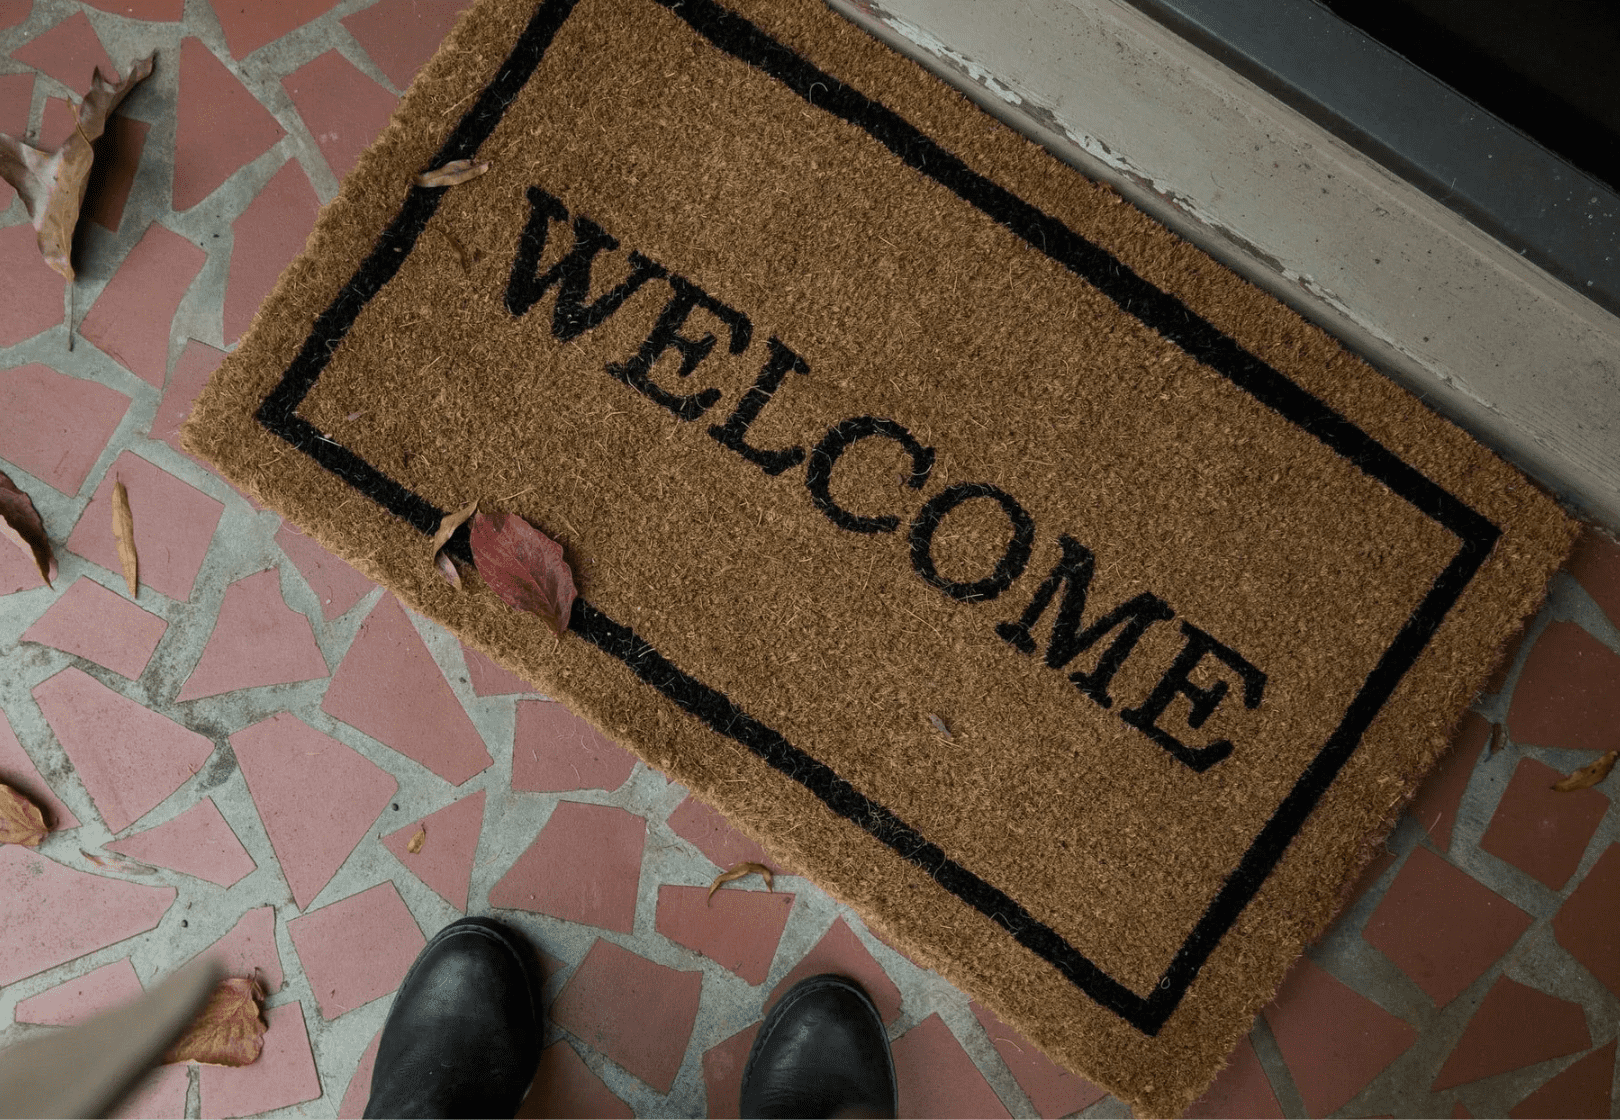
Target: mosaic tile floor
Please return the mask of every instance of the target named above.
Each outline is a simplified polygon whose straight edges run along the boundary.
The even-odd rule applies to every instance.
[[[704,805],[386,594],[177,450],[175,430],[196,395],[463,3],[459,0],[0,0],[0,130],[55,145],[74,127],[67,96],[86,87],[91,67],[120,68],[155,49],[158,67],[109,128],[79,250],[71,339],[62,281],[39,262],[20,201],[0,185],[0,465],[33,497],[60,552],[61,577],[50,590],[10,548],[0,552],[0,777],[43,803],[56,829],[37,852],[0,847],[0,1046],[124,1001],[204,950],[262,978],[271,993],[265,1056],[248,1069],[164,1067],[125,1109],[135,1116],[359,1115],[388,998],[427,936],[462,913],[496,913],[524,928],[546,952],[549,1017],[532,1115],[734,1115],[741,1063],[772,993],[815,970],[845,970],[869,986],[891,1030],[905,1116],[1124,1115],[1121,1104],[1055,1066],[964,995],[891,949],[807,882],[784,874],[774,895],[752,880],[702,900],[715,869],[761,854]],[[1577,794],[1551,793],[1551,782],[1620,742],[1620,548],[1591,535],[1550,598],[1337,922],[1302,961],[1194,1115],[1612,1115],[1620,1005],[1620,817],[1610,807],[1618,778]],[[107,504],[115,478],[129,488],[144,587],[132,602],[119,575]]]

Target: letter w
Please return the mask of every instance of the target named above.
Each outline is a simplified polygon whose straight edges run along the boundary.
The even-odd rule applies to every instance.
[[[591,220],[580,215],[573,220],[573,248],[543,275],[537,271],[548,240],[550,221],[567,222],[569,213],[558,199],[538,187],[531,186],[526,193],[532,210],[518,246],[505,298],[510,313],[520,316],[528,312],[553,286],[558,287],[551,332],[558,340],[570,340],[600,325],[646,282],[666,275],[666,268],[633,251],[630,256],[631,272],[625,281],[592,303],[585,302],[590,293],[592,264],[598,253],[615,251],[620,243]]]
[[[1152,623],[1172,618],[1175,612],[1160,598],[1145,592],[1125,602],[1084,629],[1080,628],[1095,567],[1094,553],[1064,534],[1059,539],[1062,557],[1039,588],[1018,622],[1001,622],[996,633],[1026,655],[1034,652],[1036,644],[1030,632],[1062,585],[1064,592],[1053,626],[1045,658],[1047,666],[1061,670],[1079,653],[1089,649],[1108,633],[1120,630],[1091,673],[1077,672],[1070,674],[1070,681],[1106,709],[1113,704],[1107,687]]]

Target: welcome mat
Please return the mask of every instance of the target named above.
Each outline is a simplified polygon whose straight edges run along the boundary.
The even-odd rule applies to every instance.
[[[185,432],[189,447],[411,604],[530,678],[719,808],[780,858],[859,910],[897,946],[969,991],[1061,1062],[1150,1113],[1176,1113],[1202,1091],[1309,939],[1320,930],[1567,552],[1573,531],[1554,503],[1487,451],[1271,299],[810,0],[482,0],[441,48],[202,398]],[[564,544],[582,593],[562,639],[470,577],[458,592],[436,572],[428,540],[444,514],[478,498],[487,512],[518,512]],[[490,162],[487,175],[450,188],[413,187],[415,174],[459,158]]]

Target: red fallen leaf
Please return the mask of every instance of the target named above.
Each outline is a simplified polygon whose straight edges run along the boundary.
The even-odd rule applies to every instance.
[[[0,844],[15,844],[36,848],[49,831],[45,825],[42,811],[31,800],[5,784],[0,783]]]
[[[470,534],[475,566],[484,580],[504,602],[515,608],[541,617],[559,637],[567,627],[577,590],[561,546],[516,514],[476,515],[472,518]]]
[[[9,477],[0,471],[0,536],[11,541],[32,557],[41,575],[49,585],[53,585],[57,572],[57,565],[41,519],[29,496],[17,487]]]
[[[266,1025],[259,1005],[265,994],[255,979],[231,978],[224,981],[214,990],[208,1002],[183,1035],[163,1056],[163,1063],[195,1061],[205,1064],[236,1067],[252,1064],[260,1057]]]

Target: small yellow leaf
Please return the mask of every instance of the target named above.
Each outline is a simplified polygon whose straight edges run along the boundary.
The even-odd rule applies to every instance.
[[[113,529],[117,545],[117,549],[130,596],[134,598],[138,597],[138,582],[139,564],[134,535],[134,525],[126,488],[121,481],[115,481],[112,496]]]
[[[15,844],[36,848],[48,832],[42,812],[31,800],[5,784],[0,783],[0,844]]]
[[[1591,787],[1604,780],[1613,769],[1620,756],[1620,750],[1607,752],[1593,763],[1574,772],[1551,787],[1555,792],[1571,792]]]
[[[712,895],[721,885],[756,873],[762,876],[769,891],[774,892],[774,883],[772,870],[763,864],[753,862],[740,862],[717,876],[712,883],[706,899],[712,900]]]
[[[414,855],[421,851],[425,843],[427,836],[425,826],[419,826],[418,830],[414,833],[408,842],[406,848],[407,852]]]
[[[487,172],[490,166],[488,162],[476,162],[469,160],[453,160],[436,169],[417,175],[415,181],[417,186],[426,188],[454,186],[478,177]]]
[[[205,1007],[182,1036],[163,1056],[163,1063],[195,1061],[205,1064],[236,1067],[252,1064],[261,1055],[266,1025],[259,1005],[265,995],[255,979],[232,978],[224,981],[216,988]]]

